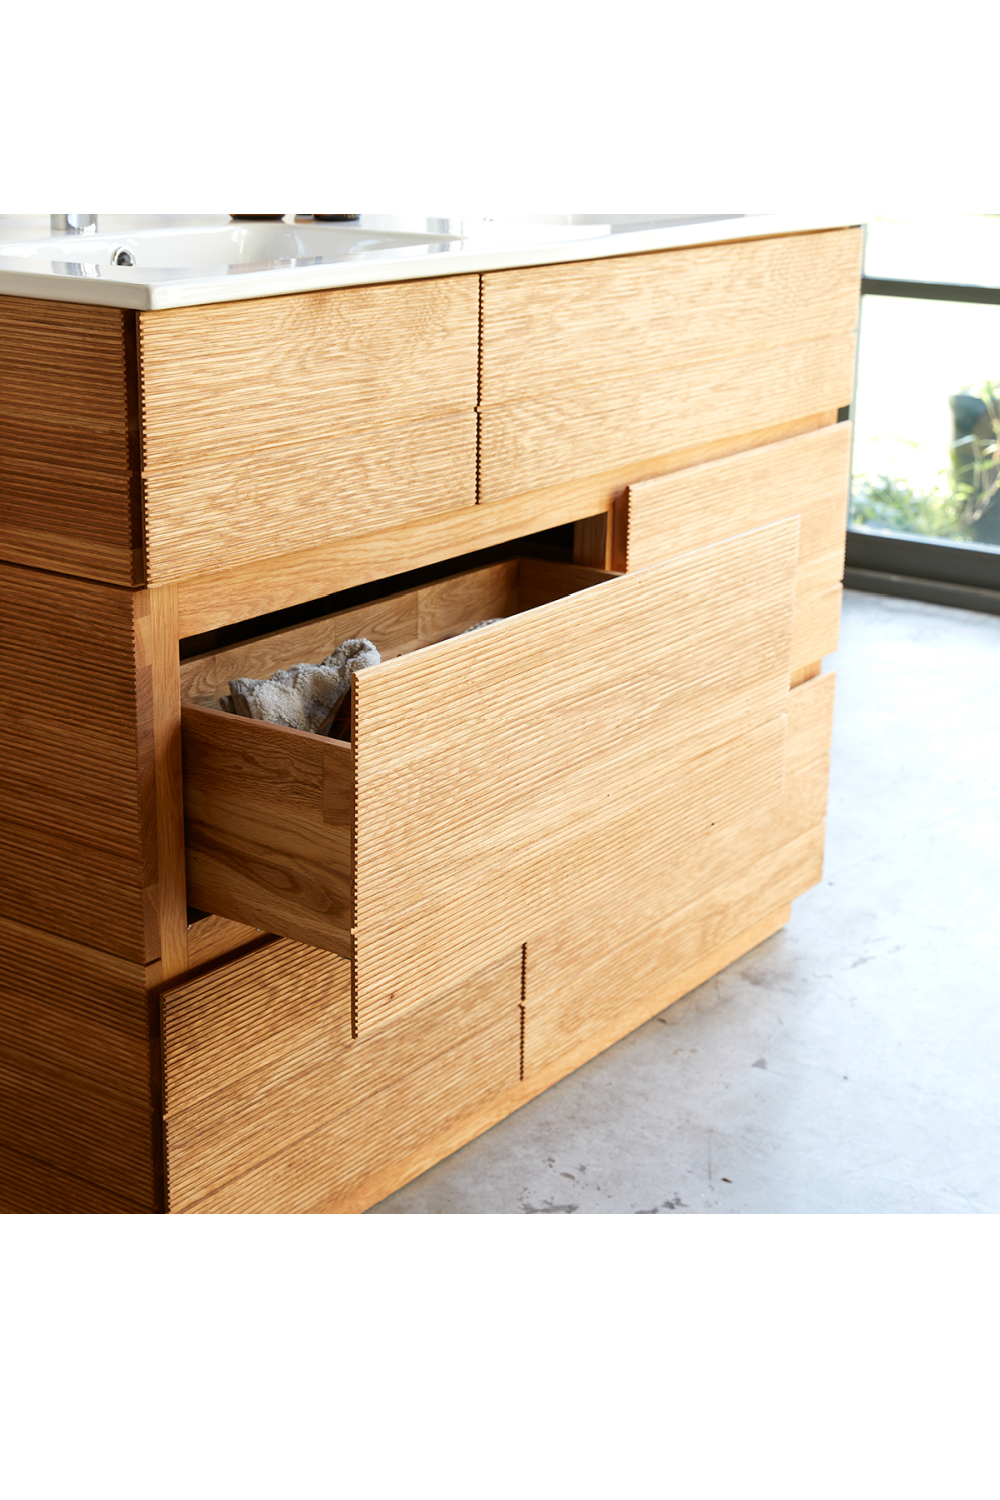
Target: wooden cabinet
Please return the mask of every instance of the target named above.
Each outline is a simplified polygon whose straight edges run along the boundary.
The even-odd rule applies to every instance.
[[[0,1113],[0,1201],[11,1211],[357,1212],[432,1164],[775,931],[821,870],[833,679],[819,665],[836,644],[846,499],[853,344],[861,233],[848,229],[578,263],[144,314],[0,298],[3,377],[0,560],[5,647],[0,674],[11,752],[0,916],[5,1091]],[[218,712],[229,678],[268,674],[361,633],[376,641],[384,662],[356,678],[352,741],[332,741]],[[549,529],[575,523],[572,549]]]
[[[401,621],[424,604],[456,634],[357,675],[353,746],[196,707],[184,711],[189,899],[198,906],[353,958],[356,1026],[361,1034],[421,1004],[553,921],[566,906],[611,904],[641,883],[657,882],[686,843],[781,794],[798,523],[794,518],[623,577],[525,557],[468,574],[387,602]],[[494,615],[506,616],[484,630],[456,633]],[[341,636],[331,621],[326,639]]]

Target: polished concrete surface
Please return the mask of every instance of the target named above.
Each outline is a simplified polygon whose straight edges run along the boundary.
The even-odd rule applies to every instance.
[[[839,653],[824,664],[839,672],[824,881],[794,903],[791,924],[741,960],[481,1137],[369,1211],[402,1214],[611,1213],[997,1213],[1000,1201],[1000,618],[911,601],[847,592]]]

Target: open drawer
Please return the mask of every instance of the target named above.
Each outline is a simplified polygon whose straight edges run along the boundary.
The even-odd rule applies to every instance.
[[[186,697],[210,702],[222,676],[262,675],[304,659],[317,660],[346,636],[367,635],[388,659],[354,677],[352,743],[231,716],[189,701],[182,712],[189,899],[193,906],[353,958],[355,1029],[369,1030],[454,985],[549,925],[568,904],[629,901],[630,871],[668,865],[711,828],[781,796],[798,525],[794,519],[737,536],[627,576],[522,557],[475,570],[231,649],[222,660],[185,666]],[[466,627],[498,615],[497,623],[464,635]]]

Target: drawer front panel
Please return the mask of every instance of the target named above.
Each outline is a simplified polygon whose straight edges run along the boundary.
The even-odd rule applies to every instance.
[[[734,817],[719,819],[666,870],[636,869],[626,903],[568,907],[550,927],[530,937],[525,953],[525,1078],[577,1047],[583,1035],[599,1032],[648,996],[654,1000],[670,979],[821,880],[835,678],[829,673],[789,692],[786,774],[782,795],[769,805],[737,809]]]
[[[310,294],[139,315],[144,480],[151,583],[311,547],[328,540],[475,503],[475,411],[478,383],[478,276],[316,292]]]
[[[559,392],[571,386],[620,380],[626,366],[648,380],[660,368],[710,364],[792,344],[853,333],[858,318],[861,232],[848,229],[492,273],[483,276],[483,404],[492,406]]]
[[[357,786],[355,963],[359,1027],[378,1026],[466,971],[472,954],[515,941],[554,916],[561,903],[600,895],[619,901],[629,861],[666,860],[728,797],[765,799],[781,793],[797,522],[792,520],[573,595],[491,628],[389,663],[357,678]]]
[[[818,882],[822,875],[823,824],[762,859],[739,879],[732,879],[679,910],[657,927],[633,929],[619,946],[603,948],[591,959],[592,950],[565,951],[558,963],[549,952],[544,970],[533,962],[532,944],[527,944],[524,1069],[526,1079],[579,1046],[582,1039],[627,1015],[646,996],[653,998],[676,976]]]
[[[850,462],[850,424],[838,423],[800,436],[631,485],[628,493],[627,570],[644,568],[749,527],[798,515],[800,524],[792,671],[807,665],[836,649]]]
[[[421,1013],[367,1040],[351,1041],[351,965],[338,958],[283,941],[169,992],[163,997],[168,1201],[171,1212],[311,1212],[337,1208],[338,1200],[363,1190],[364,1181],[414,1152],[447,1125],[520,1080],[522,954],[519,949],[449,993],[437,996]]]
[[[146,479],[146,534],[148,577],[153,584],[308,548],[476,504],[476,416],[470,411],[413,423],[338,432],[324,438],[147,472]],[[303,430],[311,431],[314,424],[303,419]]]
[[[777,356],[769,350],[694,368],[665,366],[639,381],[625,377],[608,385],[571,387],[561,392],[482,411],[480,443],[480,500],[490,501],[688,449],[720,439],[775,426],[849,404],[852,396],[854,364],[853,334],[789,347]]]
[[[189,900],[201,909],[354,958],[356,1023],[361,1035],[377,1030],[526,940],[567,904],[613,901],[647,868],[663,874],[714,826],[779,798],[783,782],[797,521],[792,519],[626,576],[524,559],[473,572],[422,589],[414,616],[400,597],[384,604],[401,639],[429,630],[450,637],[357,674],[353,746],[191,705],[183,710]],[[247,658],[274,668],[281,641],[250,643]],[[465,626],[496,614],[505,616],[489,629],[458,635]],[[191,674],[191,690],[219,670],[206,663]]]
[[[488,275],[483,278],[481,500],[498,499],[833,410],[851,401],[854,343],[860,288],[860,230],[837,231]]]

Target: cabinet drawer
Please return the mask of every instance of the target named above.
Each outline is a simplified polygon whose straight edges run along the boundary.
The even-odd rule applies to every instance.
[[[288,552],[475,503],[478,334],[478,276],[448,278],[140,314],[139,320],[142,450],[148,582],[157,583]]]
[[[189,900],[195,906],[353,958],[356,1025],[362,1034],[460,981],[574,903],[627,900],[629,870],[671,860],[732,810],[781,795],[798,524],[796,519],[731,538],[638,573],[617,575],[525,558],[470,572],[382,603],[398,616],[397,637],[420,646],[420,618],[436,643],[398,655],[355,677],[352,745],[189,705],[182,713]],[[260,641],[246,648],[259,673],[303,658],[279,639],[269,660]],[[465,627],[494,615],[499,623],[466,635]],[[330,620],[328,643],[341,639]]]
[[[835,410],[851,401],[855,334],[860,286],[861,231],[850,229],[484,275],[480,497],[484,502],[627,466],[640,471],[651,459]]]
[[[631,485],[628,491],[628,520],[625,559],[626,571],[647,567],[732,534],[734,530],[798,515],[800,523],[794,632],[791,665],[793,672],[816,661],[837,648],[841,577],[843,566],[850,456],[850,424],[846,422]]]
[[[351,1040],[351,965],[338,957],[286,941],[279,941],[166,992],[162,999],[168,1205],[170,1212],[305,1212],[364,1207],[432,1163],[436,1138],[495,1094],[515,1086],[520,1078],[522,953],[515,950],[420,1010],[366,1039]],[[430,1159],[412,1163],[422,1150]]]

